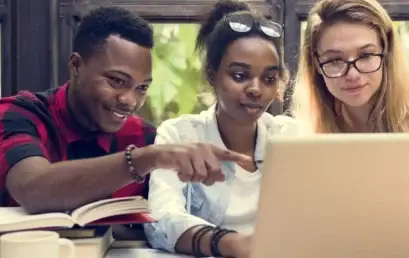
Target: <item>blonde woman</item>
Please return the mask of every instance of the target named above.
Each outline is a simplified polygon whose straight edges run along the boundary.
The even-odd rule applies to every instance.
[[[393,23],[386,11],[376,0],[321,0],[315,4],[309,14],[305,34],[300,51],[299,69],[294,90],[293,103],[293,111],[295,116],[300,123],[306,125],[315,133],[359,132],[407,132],[409,128],[408,121],[409,99],[409,72],[397,31],[393,28]]]

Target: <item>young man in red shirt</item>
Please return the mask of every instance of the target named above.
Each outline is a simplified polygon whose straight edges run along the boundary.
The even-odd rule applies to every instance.
[[[106,7],[95,10],[83,18],[73,43],[73,50],[68,63],[70,74],[70,81],[63,86],[40,93],[21,92],[17,95],[0,99],[0,194],[1,199],[0,206],[21,205],[30,213],[37,213],[69,210],[98,199],[142,194],[147,185],[146,175],[155,168],[174,168],[182,181],[204,181],[211,183],[224,178],[220,169],[220,159],[237,161],[249,159],[236,153],[203,144],[177,145],[152,145],[156,133],[155,128],[132,114],[144,104],[146,93],[152,80],[152,60],[153,34],[152,29],[146,21],[126,10],[113,7]]]

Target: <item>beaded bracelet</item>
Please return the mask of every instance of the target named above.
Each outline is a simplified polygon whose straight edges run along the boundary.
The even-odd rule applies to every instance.
[[[131,175],[133,180],[137,183],[139,183],[139,184],[144,182],[144,177],[141,176],[137,174],[136,169],[133,164],[132,159],[132,154],[131,156],[132,151],[136,149],[137,148],[136,146],[131,144],[132,145],[128,145],[125,150],[125,156],[128,167],[128,169]]]
[[[211,253],[213,257],[222,257],[222,255],[219,250],[218,245],[220,241],[226,234],[232,233],[236,233],[238,232],[233,230],[221,229],[220,227],[216,227],[211,237],[211,241],[210,245]]]
[[[201,248],[201,240],[204,235],[210,231],[214,229],[214,227],[206,225],[204,225],[196,232],[195,233],[192,238],[192,253],[194,257],[202,257],[206,256],[202,253]]]

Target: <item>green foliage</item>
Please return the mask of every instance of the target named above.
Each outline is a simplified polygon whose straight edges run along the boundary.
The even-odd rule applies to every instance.
[[[397,21],[399,22],[394,22],[400,37],[402,39],[402,43],[405,48],[407,56],[409,53],[409,22],[407,21]]]
[[[160,124],[160,122],[170,118],[177,117],[183,114],[195,113],[207,108],[211,101],[207,101],[199,97],[203,93],[210,92],[206,84],[202,79],[202,64],[200,56],[195,51],[195,39],[198,29],[198,25],[194,24],[153,24],[154,32],[155,46],[153,50],[153,82],[148,91],[148,95],[147,102],[141,112],[143,117],[156,125]]]

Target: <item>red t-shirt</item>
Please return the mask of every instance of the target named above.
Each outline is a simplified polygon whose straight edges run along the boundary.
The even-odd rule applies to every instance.
[[[22,159],[32,156],[43,156],[53,163],[66,160],[72,160],[103,156],[124,150],[130,144],[142,147],[153,143],[156,135],[156,129],[136,116],[130,116],[124,125],[117,133],[111,134],[93,132],[92,134],[83,131],[71,114],[67,102],[67,94],[68,84],[40,93],[31,93],[27,91],[20,92],[15,96],[0,98],[0,206],[6,206],[17,205],[9,195],[5,186],[5,179],[10,168]],[[140,195],[146,196],[148,184],[148,179],[142,184],[134,183],[123,188],[114,193],[113,197]]]

